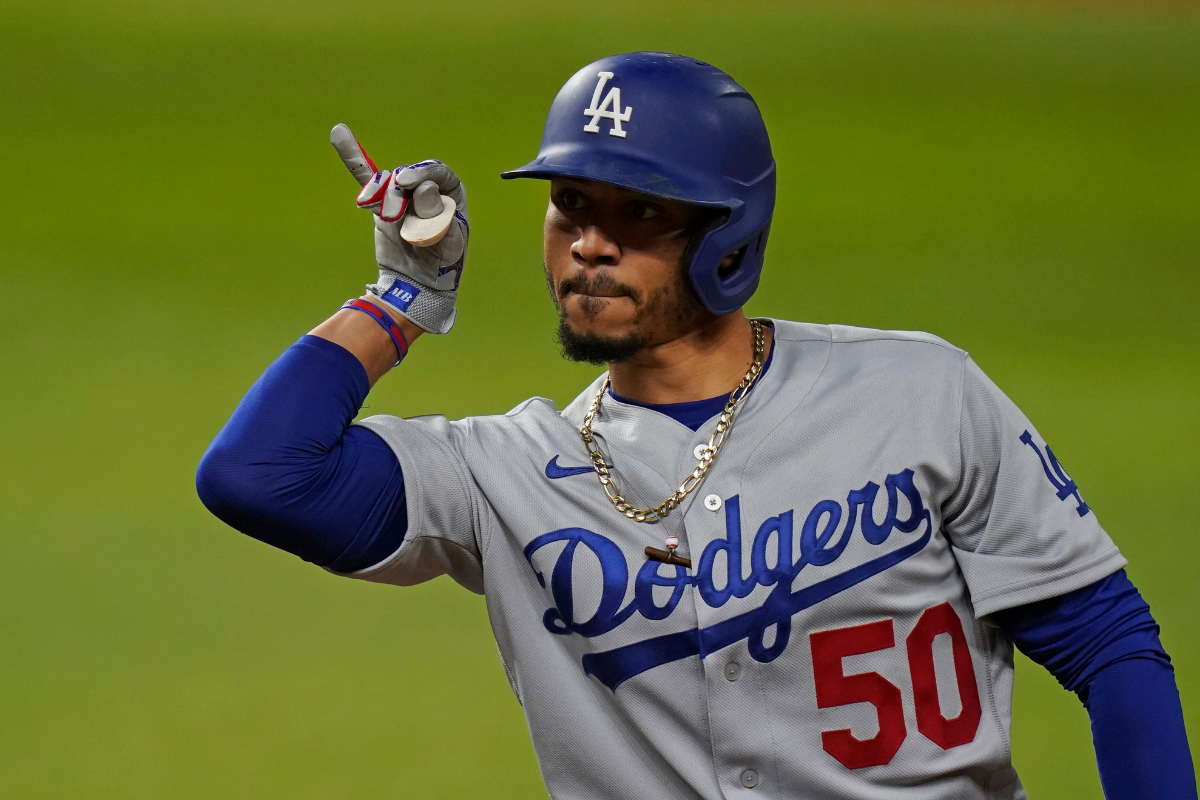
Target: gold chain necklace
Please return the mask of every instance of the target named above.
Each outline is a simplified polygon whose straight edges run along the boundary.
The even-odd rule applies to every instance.
[[[595,439],[592,424],[601,407],[602,398],[610,386],[610,379],[606,378],[584,419],[579,431],[603,489],[616,510],[627,518],[637,522],[650,523],[663,519],[673,510],[701,483],[713,464],[731,429],[736,410],[752,389],[762,371],[765,358],[765,341],[764,326],[759,319],[750,319],[753,336],[753,360],[744,377],[730,395],[696,467],[676,490],[659,505],[649,508],[637,508],[625,500],[615,483],[606,459]],[[676,536],[668,536],[666,542],[667,553],[647,547],[647,555],[654,559],[690,567],[690,561],[673,555],[679,541]]]

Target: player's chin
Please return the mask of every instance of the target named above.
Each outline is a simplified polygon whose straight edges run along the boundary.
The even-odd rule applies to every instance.
[[[639,354],[647,345],[649,337],[632,326],[603,326],[588,324],[581,329],[574,327],[565,315],[561,319],[557,335],[563,356],[569,360],[599,365],[625,362]]]

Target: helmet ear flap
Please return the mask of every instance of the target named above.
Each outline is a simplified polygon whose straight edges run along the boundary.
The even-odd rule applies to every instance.
[[[737,251],[737,257],[733,267],[726,272],[719,269],[718,274],[722,280],[732,276],[743,261],[748,260],[759,265],[762,263],[766,242],[770,227],[770,220],[753,239]]]
[[[697,216],[690,227],[689,241],[684,253],[682,261],[685,271],[690,271],[697,253],[708,234],[726,223],[730,216],[730,210],[723,208],[716,208],[697,206],[696,211]]]
[[[751,233],[737,236],[735,230],[724,229],[746,224],[734,210],[730,215],[732,223],[726,220],[694,237],[695,248],[686,264],[693,288],[709,310],[717,314],[727,314],[742,306],[757,288],[763,263],[770,226],[770,219]],[[734,245],[721,246],[733,239]],[[730,265],[723,263],[732,257]]]

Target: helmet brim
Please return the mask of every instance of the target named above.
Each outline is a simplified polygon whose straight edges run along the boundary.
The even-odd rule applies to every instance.
[[[742,204],[737,199],[707,196],[711,191],[710,187],[698,185],[686,175],[673,175],[664,171],[660,165],[629,155],[619,155],[575,147],[553,148],[522,167],[500,173],[502,179],[529,178],[548,180],[561,177],[605,183],[648,195],[700,206],[731,209]]]

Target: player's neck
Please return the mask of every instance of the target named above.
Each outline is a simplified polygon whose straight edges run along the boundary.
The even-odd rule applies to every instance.
[[[662,404],[704,400],[731,392],[743,378],[753,359],[752,331],[748,320],[740,310],[727,315],[713,318],[705,324],[677,338],[647,348],[629,361],[608,365],[613,392],[623,397],[645,403]],[[770,352],[772,337],[769,325],[766,331],[766,353]]]

